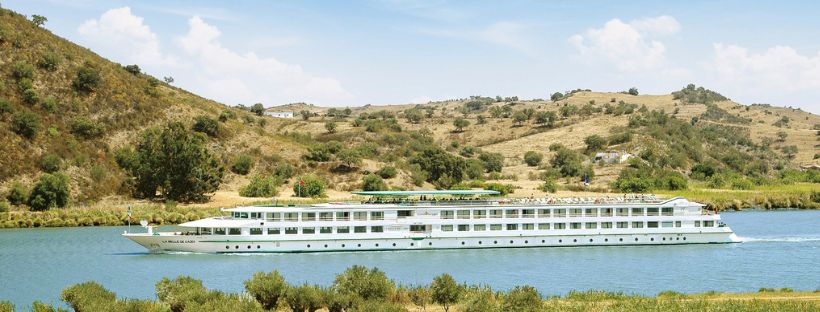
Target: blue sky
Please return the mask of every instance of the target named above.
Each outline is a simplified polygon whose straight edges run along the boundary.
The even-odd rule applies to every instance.
[[[1,5],[27,15],[38,14],[48,17],[47,29],[122,64],[136,64],[157,77],[174,76],[176,85],[227,104],[263,102],[266,106],[302,101],[333,106],[419,102],[477,95],[546,98],[553,92],[586,87],[598,91],[619,91],[634,87],[647,94],[666,94],[691,82],[720,92],[743,104],[760,103],[798,107],[820,114],[820,5],[813,2],[687,1],[637,1],[629,2],[595,1],[287,1],[99,1],[11,0]]]

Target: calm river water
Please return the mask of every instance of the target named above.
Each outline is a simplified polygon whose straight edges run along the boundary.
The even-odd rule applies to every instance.
[[[685,292],[722,291],[755,291],[761,287],[788,287],[801,290],[820,290],[820,211],[752,211],[722,214],[723,219],[745,242],[741,244],[628,247],[583,247],[426,251],[250,255],[236,254],[219,255],[201,254],[147,254],[143,248],[119,236],[126,227],[15,229],[0,230],[0,300],[9,300],[19,307],[25,307],[35,300],[58,304],[60,291],[69,285],[94,279],[122,297],[154,298],[154,284],[163,277],[189,275],[202,280],[207,287],[236,292],[242,291],[244,282],[255,272],[278,270],[292,283],[308,282],[329,285],[336,274],[355,264],[378,267],[398,283],[411,284],[429,283],[435,275],[447,272],[461,281],[504,289],[523,284],[535,286],[545,295],[562,295],[571,290],[599,289],[649,295],[665,290]]]

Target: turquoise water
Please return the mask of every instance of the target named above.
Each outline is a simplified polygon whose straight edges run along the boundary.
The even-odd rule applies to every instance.
[[[206,254],[147,254],[143,248],[120,236],[125,227],[18,229],[0,230],[0,300],[10,300],[20,308],[36,300],[59,304],[59,292],[69,285],[94,279],[122,297],[154,298],[154,284],[163,277],[189,275],[202,280],[207,287],[236,292],[243,290],[243,284],[254,272],[278,270],[292,283],[310,282],[329,285],[336,274],[355,264],[378,267],[399,283],[410,284],[428,283],[438,274],[449,273],[459,280],[474,284],[486,284],[501,290],[524,284],[535,286],[545,295],[562,295],[571,290],[597,289],[651,295],[667,289],[683,292],[724,291],[755,291],[761,287],[788,287],[798,290],[820,290],[820,211],[783,210],[724,213],[723,218],[745,242],[741,244],[623,247],[580,247],[467,250],[245,255],[241,254],[214,255]]]

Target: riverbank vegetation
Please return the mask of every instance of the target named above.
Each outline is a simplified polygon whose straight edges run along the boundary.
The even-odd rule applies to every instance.
[[[532,286],[518,286],[505,291],[495,290],[485,285],[469,285],[458,282],[446,272],[434,278],[429,285],[401,285],[388,278],[385,273],[375,268],[353,266],[336,276],[332,284],[327,286],[287,282],[277,271],[257,273],[244,283],[244,293],[230,293],[207,289],[200,280],[185,276],[180,276],[172,279],[164,278],[155,285],[157,300],[121,298],[98,283],[91,281],[67,287],[61,292],[61,298],[73,311],[170,311],[174,312],[193,311],[291,311],[295,312],[314,311],[423,311],[496,312],[583,311],[812,311],[820,309],[820,292],[796,292],[787,288],[779,289],[761,288],[759,292],[741,294],[710,292],[699,294],[684,294],[672,291],[664,291],[655,296],[644,296],[602,291],[572,291],[564,296],[544,296]],[[35,301],[32,305],[33,311],[57,311],[62,308]],[[0,302],[0,312],[15,311],[9,302]]]

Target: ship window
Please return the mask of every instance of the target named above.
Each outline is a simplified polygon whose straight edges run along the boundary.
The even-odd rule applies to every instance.
[[[584,212],[584,215],[587,217],[597,217],[598,215],[598,209],[596,208],[586,208]]]
[[[585,228],[588,229],[596,229],[597,227],[597,223],[595,222],[589,222],[585,223]]]
[[[211,235],[212,231],[212,229],[210,228],[200,228],[200,235]]]
[[[522,229],[525,230],[534,230],[534,224],[530,224],[532,223],[528,224],[522,224]]]
[[[670,227],[669,228],[673,227],[673,222],[671,221],[665,221],[661,223],[662,227],[666,228]]]
[[[474,210],[473,213],[473,217],[476,219],[481,219],[486,218],[486,210]]]
[[[292,212],[287,212],[289,213],[284,213],[284,220],[287,221],[298,221],[298,213]]]
[[[310,212],[308,213],[302,213],[302,221],[315,221],[316,219],[316,213],[314,212]]]
[[[350,233],[350,231],[349,227],[345,226],[341,226],[336,228],[336,232],[342,234]]]
[[[573,209],[569,209],[569,216],[572,217],[578,217],[582,216],[582,209],[578,208],[571,208]]]
[[[319,230],[320,233],[323,234],[328,234],[332,233],[332,227],[320,227]]]
[[[617,222],[617,228],[628,228],[628,222]]]
[[[263,233],[262,229],[260,228],[250,228],[250,234],[253,235],[262,235]]]
[[[675,227],[680,227],[682,226],[682,222],[680,221],[675,221]]]
[[[261,219],[262,217],[262,213],[260,212],[251,212],[250,214],[250,218],[253,219]]]
[[[320,220],[323,221],[333,221],[333,213],[331,212],[321,212],[319,216]]]
[[[473,230],[476,231],[485,231],[486,229],[486,225],[482,224],[476,224],[473,226]]]
[[[531,218],[535,217],[535,210],[533,209],[524,209],[521,211],[523,219],[524,218]]]
[[[658,216],[659,214],[659,208],[655,207],[656,208],[647,208],[647,215],[650,216]]]
[[[413,211],[411,210],[401,210],[397,211],[397,216],[400,218],[404,218],[413,216]]]
[[[339,221],[349,221],[350,219],[350,213],[348,212],[337,212],[336,215],[336,220]]]
[[[704,227],[714,227],[714,221],[704,221],[703,224]]]
[[[656,221],[651,221],[647,222],[647,228],[658,228],[658,222]]]
[[[239,228],[229,228],[228,231],[228,235],[240,235],[241,233],[241,229]]]
[[[383,226],[371,226],[370,231],[373,233],[380,233],[384,232]]]
[[[562,217],[566,217],[566,209],[554,209],[553,212],[553,217],[562,218]]]
[[[275,212],[277,213],[266,213],[266,217],[267,221],[280,221],[281,217],[281,213]]]
[[[632,228],[643,228],[644,226],[644,222],[640,221],[636,222],[633,222],[632,224]]]
[[[581,229],[581,226],[582,224],[578,222],[573,222],[575,223],[570,223],[570,229]]]
[[[355,226],[354,229],[354,233],[366,233],[367,229],[366,230],[366,226]]]
[[[518,218],[518,210],[516,209],[509,209],[505,211],[505,217],[508,218]]]
[[[363,212],[359,211],[361,212],[354,212],[354,216],[353,216],[355,221],[366,221],[367,219],[367,212]]]
[[[425,232],[426,230],[426,226],[424,225],[410,225],[410,231],[413,232],[419,233],[421,232]]]
[[[663,216],[673,216],[673,208],[671,207],[664,207],[661,212]]]
[[[469,219],[470,217],[470,210],[458,210],[457,213],[457,218],[460,219]]]
[[[502,225],[500,224],[491,224],[490,226],[490,230],[493,231],[498,231],[502,229]]]
[[[601,208],[601,216],[604,217],[609,217],[613,216],[613,209],[611,208]]]
[[[370,213],[371,220],[384,220],[384,212],[380,211],[374,211]]]
[[[694,224],[695,227],[700,227],[701,225],[701,221],[695,221]]]
[[[285,234],[297,234],[298,232],[298,228],[296,227],[286,227],[285,230]]]
[[[562,230],[566,228],[566,223],[554,223],[553,227],[557,230]]]
[[[280,228],[267,228],[267,234],[270,235],[276,235],[280,234]]]
[[[612,222],[602,222],[601,224],[601,228],[604,229],[608,229],[612,228]]]
[[[453,231],[453,226],[451,225],[441,225],[441,231],[445,231],[450,232],[448,231]]]
[[[550,224],[548,223],[539,223],[538,225],[538,229],[541,230],[549,230],[550,228]]]
[[[502,210],[496,209],[494,209],[489,211],[490,218],[501,218],[502,216]]]
[[[518,228],[518,224],[507,224],[506,226],[506,230],[510,231],[517,230]]]
[[[546,218],[550,217],[550,209],[539,209],[538,212],[538,217],[541,218]]]
[[[443,219],[452,219],[454,218],[454,214],[452,210],[444,210],[440,212],[440,218]]]
[[[248,213],[246,212],[240,212],[239,214],[239,218],[246,219],[248,218]]]
[[[616,214],[616,216],[628,216],[629,208],[617,208],[615,212]]]
[[[644,215],[644,211],[643,208],[632,208],[632,216],[642,216]]]
[[[466,224],[460,224],[462,225],[458,225],[458,231],[469,231],[470,226]]]

